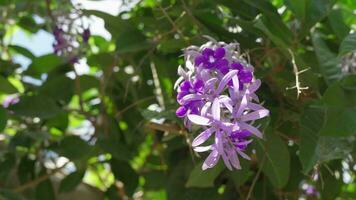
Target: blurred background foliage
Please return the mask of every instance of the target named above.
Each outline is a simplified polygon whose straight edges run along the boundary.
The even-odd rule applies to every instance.
[[[95,9],[87,9],[68,0],[0,0],[0,100],[3,104],[0,109],[0,199],[36,199],[40,200],[63,199],[143,199],[168,200],[253,199],[356,199],[355,170],[356,98],[356,2],[351,0],[148,0],[119,2],[124,8],[117,16]],[[183,129],[182,122],[174,114],[177,105],[173,88],[177,67],[183,63],[182,48],[192,45],[200,45],[207,41],[204,34],[226,42],[238,41],[243,51],[249,53],[250,61],[256,68],[256,76],[264,82],[258,93],[267,108],[271,110],[271,116],[264,123],[265,140],[255,141],[253,147],[247,151],[252,157],[252,161],[243,163],[243,170],[229,171],[221,163],[211,170],[201,172],[202,158],[193,154],[189,144],[196,132],[189,133]],[[20,44],[14,44],[12,40],[18,29],[30,36],[43,31],[52,34],[58,25],[64,28],[72,46],[67,52],[58,55],[54,53],[38,55]],[[103,20],[110,37],[92,33],[87,43],[82,31],[88,28],[94,33],[96,28],[89,23],[94,16]],[[54,41],[41,40],[42,44]],[[26,59],[28,64],[19,61]]]

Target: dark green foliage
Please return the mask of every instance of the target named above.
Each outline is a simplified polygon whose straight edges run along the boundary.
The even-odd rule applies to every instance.
[[[77,199],[86,198],[82,191],[94,198],[112,200],[129,199],[188,200],[269,199],[352,199],[356,199],[355,182],[356,85],[356,68],[348,69],[355,61],[356,46],[355,19],[356,2],[352,0],[166,0],[159,1],[143,0],[136,4],[128,3],[129,9],[115,16],[99,10],[79,10],[80,15],[97,17],[105,21],[105,28],[111,35],[111,40],[99,35],[92,35],[87,44],[81,44],[78,55],[89,66],[82,71],[82,65],[71,64],[69,56],[59,56],[50,51],[42,56],[10,38],[17,37],[17,29],[30,36],[45,32],[52,34],[61,14],[74,10],[71,1],[0,0],[0,104],[0,163],[0,200],[34,199],[45,200],[69,198]],[[271,111],[270,118],[261,121],[264,140],[254,139],[252,148],[245,150],[252,160],[241,160],[242,169],[238,171],[228,171],[221,160],[213,169],[202,171],[201,166],[207,154],[196,155],[189,145],[199,131],[195,127],[190,131],[183,129],[183,122],[174,113],[177,106],[173,85],[177,77],[177,67],[184,64],[182,49],[190,45],[200,45],[207,41],[205,34],[226,42],[239,41],[243,52],[248,52],[251,64],[255,66],[255,76],[263,82],[257,93],[266,108]],[[304,187],[306,183],[315,187],[318,192],[315,196],[307,195]],[[309,88],[305,90],[287,89],[296,85]],[[80,30],[76,36],[79,41],[83,41]],[[28,61],[30,65],[24,66],[22,60]],[[52,41],[41,41],[46,44]]]

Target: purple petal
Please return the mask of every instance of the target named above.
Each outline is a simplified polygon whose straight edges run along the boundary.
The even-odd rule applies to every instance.
[[[186,104],[191,101],[202,100],[203,96],[204,97],[203,95],[195,94],[187,94],[189,95],[185,95],[179,102],[179,103],[184,104]]]
[[[201,116],[205,116],[204,117],[206,116],[209,109],[211,105],[211,102],[206,102],[206,104],[202,107],[201,112]]]
[[[229,72],[224,76],[219,84],[218,88],[216,92],[218,94],[220,94],[223,90],[227,83],[231,80],[233,76],[237,74],[238,72],[237,70],[233,70]]]
[[[214,52],[211,48],[205,48],[204,50],[203,48],[202,54],[207,57],[212,56],[213,56]]]
[[[216,68],[219,69],[225,68],[228,69],[228,64],[229,64],[228,60],[224,59],[222,59],[218,60],[215,64]]]
[[[242,116],[241,119],[241,121],[251,121],[255,120],[260,119],[269,115],[269,111],[267,109],[263,109],[261,110],[255,111]]]
[[[256,92],[261,85],[261,81],[258,79],[256,80],[252,83],[248,89],[249,93],[253,93]]]
[[[197,80],[194,80],[193,85],[194,90],[197,91],[199,91],[202,87],[203,89],[204,83],[202,80],[199,79],[195,79]]]
[[[260,105],[255,103],[249,102],[247,106],[249,106],[247,107],[253,110],[257,110],[266,109],[264,107]]]
[[[220,105],[219,98],[215,98],[212,105],[212,115],[214,120],[220,120]]]
[[[241,124],[240,122],[240,127],[243,129],[245,129],[249,131],[256,136],[260,138],[263,138],[263,134],[256,128],[246,123],[242,122]]]
[[[190,91],[188,90],[192,87],[191,86],[190,82],[186,80],[187,81],[183,81],[180,85],[180,90],[183,91]]]
[[[205,88],[210,89],[214,88],[214,84],[219,80],[216,78],[213,78],[209,79],[207,82],[206,80],[205,87]]]
[[[195,65],[195,66],[199,67],[201,64],[206,62],[206,57],[202,55],[200,55],[196,57],[194,61]]]
[[[198,146],[206,141],[212,134],[214,130],[213,128],[208,128],[210,129],[207,129],[201,133],[194,139],[192,143],[192,147],[194,147]]]
[[[226,154],[224,149],[221,132],[219,131],[217,131],[215,135],[215,141],[216,147],[220,155],[221,155],[226,166],[229,170],[232,170],[232,167]]]
[[[239,62],[234,62],[231,64],[231,68],[234,69],[240,70],[244,68],[244,66]]]
[[[237,94],[239,93],[239,87],[240,89],[238,76],[233,76],[232,80],[233,84],[233,89],[236,95]]]
[[[217,150],[215,149],[214,149],[205,160],[202,166],[202,170],[206,170],[206,169],[214,167],[217,163],[219,159],[220,156]]]
[[[231,151],[230,150],[230,154],[229,157],[232,165],[237,169],[241,169],[241,166],[237,155],[235,151],[235,150]]]
[[[229,111],[231,114],[233,111],[233,107],[232,103],[233,104],[232,100],[228,97],[226,96],[227,97],[220,98],[220,101]]]
[[[220,48],[216,48],[214,52],[214,56],[216,59],[220,59],[224,57],[225,55],[225,49],[222,47],[218,47]]]
[[[251,158],[246,154],[242,151],[237,151],[238,153],[239,154],[244,158],[247,160],[251,160]]]
[[[250,83],[252,80],[253,76],[251,71],[245,70],[241,70],[238,72],[239,80],[243,83]]]
[[[181,118],[185,116],[187,112],[187,108],[184,106],[180,106],[176,111],[176,116]]]
[[[193,114],[189,114],[188,117],[188,119],[192,122],[196,124],[205,126],[210,125],[211,121],[210,123],[211,120],[208,118]]]
[[[243,112],[247,106],[248,103],[246,95],[244,95],[241,101],[238,109],[234,116],[237,117],[241,116]]]

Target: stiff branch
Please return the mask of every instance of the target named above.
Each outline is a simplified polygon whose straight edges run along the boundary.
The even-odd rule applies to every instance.
[[[62,170],[66,165],[70,163],[69,161],[68,161],[60,167],[55,169],[50,173],[45,174],[39,177],[24,184],[14,189],[13,191],[19,193],[25,191],[25,190],[35,186],[40,183],[46,180],[52,176],[53,175]]]
[[[288,50],[290,54],[291,54],[293,67],[293,71],[295,75],[295,85],[291,87],[285,89],[288,89],[286,90],[292,89],[296,89],[297,91],[297,99],[299,99],[299,97],[302,92],[302,90],[306,90],[310,88],[308,87],[302,87],[299,80],[299,75],[310,69],[311,68],[302,69],[304,70],[299,71],[295,61],[295,58],[293,53],[289,48]]]
[[[266,152],[263,157],[258,171],[255,177],[254,178],[249,190],[248,194],[246,198],[246,200],[249,200],[250,199],[256,183],[260,175],[265,161],[266,156]]]

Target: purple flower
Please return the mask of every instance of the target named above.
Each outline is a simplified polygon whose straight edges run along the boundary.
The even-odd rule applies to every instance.
[[[269,111],[259,104],[259,99],[255,93],[261,84],[260,80],[254,78],[253,73],[253,67],[243,58],[238,50],[238,44],[234,43],[227,44],[222,42],[217,43],[213,42],[209,42],[200,47],[188,47],[185,52],[185,68],[179,66],[178,73],[180,76],[175,85],[177,92],[177,101],[181,105],[176,112],[177,116],[184,119],[186,127],[190,129],[192,124],[201,126],[203,130],[192,142],[193,149],[197,152],[202,152],[211,151],[202,167],[203,170],[214,167],[221,157],[227,167],[231,170],[234,168],[241,169],[239,157],[250,159],[246,152],[247,147],[252,141],[253,136],[262,138],[264,134],[253,124],[257,120],[263,118],[269,115]]]
[[[302,189],[303,189],[306,196],[313,197],[319,197],[320,195],[320,194],[315,187],[315,186],[308,184],[304,184]]]
[[[90,29],[88,27],[86,30],[85,28],[82,34],[83,42],[86,43],[87,43],[91,35]]]

